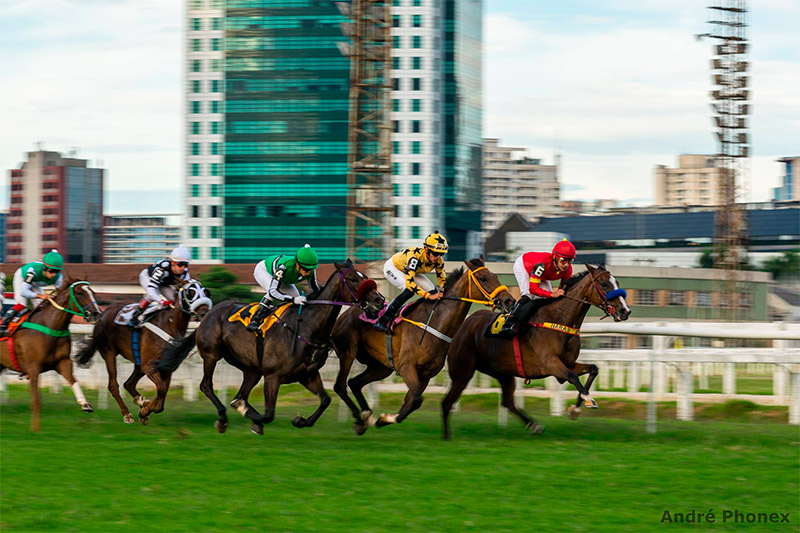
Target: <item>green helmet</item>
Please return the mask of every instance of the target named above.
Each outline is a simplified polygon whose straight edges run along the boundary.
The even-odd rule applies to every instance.
[[[56,249],[52,249],[51,251],[46,254],[43,259],[43,264],[47,267],[53,270],[60,270],[63,268],[64,262],[63,258]]]
[[[306,244],[305,246],[297,251],[296,258],[297,264],[307,270],[312,270],[317,268],[319,264],[317,253],[313,250],[309,244]]]

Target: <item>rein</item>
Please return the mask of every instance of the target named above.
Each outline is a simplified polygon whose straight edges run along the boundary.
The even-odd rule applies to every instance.
[[[495,298],[500,292],[509,290],[507,286],[501,285],[496,288],[490,293],[485,289],[483,287],[475,275],[475,273],[487,268],[486,266],[482,266],[474,270],[467,270],[467,274],[470,281],[468,288],[468,297],[442,297],[445,299],[474,303],[490,306],[493,312],[496,308]],[[479,300],[472,297],[473,283],[487,300]]]
[[[93,300],[86,305],[86,307],[81,306],[74,294],[74,289],[76,285],[90,285],[89,281],[79,281],[72,283],[69,287],[69,300],[66,308],[58,304],[53,297],[48,297],[47,301],[57,309],[64,312],[77,316],[87,316],[87,309],[92,305],[97,304],[96,300]],[[73,306],[80,310],[80,313],[72,309]]]
[[[602,304],[596,304],[586,299],[576,298],[565,294],[563,297],[571,300],[580,302],[597,308],[604,312],[604,316],[600,320],[616,314],[616,309],[607,302],[618,297],[627,297],[627,292],[623,289],[615,289],[606,293],[602,291],[594,275],[589,271],[589,276],[596,291],[603,300]]]

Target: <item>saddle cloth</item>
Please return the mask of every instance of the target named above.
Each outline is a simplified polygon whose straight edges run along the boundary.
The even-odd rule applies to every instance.
[[[7,336],[0,337],[0,341],[10,339],[14,334],[27,319],[30,313],[27,309],[24,313],[17,317],[8,325],[7,332]]]
[[[246,305],[231,315],[228,319],[229,322],[241,322],[245,327],[250,324],[251,318],[260,304],[257,302]],[[266,335],[266,333],[278,320],[292,304],[288,303],[280,306],[265,318],[260,327],[262,337]]]
[[[114,319],[114,323],[120,325],[127,325],[133,315],[134,311],[139,305],[135,303],[126,305],[119,311]],[[135,329],[140,329],[144,323],[150,320],[158,311],[148,313],[146,312],[139,317],[140,323]]]
[[[400,310],[389,326],[391,332],[393,331],[397,324],[401,322],[407,313],[411,311],[411,308],[421,304],[425,300],[420,299],[405,304]],[[367,317],[365,312],[362,312],[359,316],[360,320],[369,324],[373,325],[384,315],[389,304],[388,302],[384,302],[383,308],[375,319]]]

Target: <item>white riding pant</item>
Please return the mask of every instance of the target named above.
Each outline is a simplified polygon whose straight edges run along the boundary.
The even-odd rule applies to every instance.
[[[406,287],[406,274],[397,268],[396,267],[391,259],[390,259],[385,262],[383,271],[385,278],[395,287],[403,291]],[[424,290],[428,292],[434,291],[435,287],[433,283],[428,278],[422,274],[417,274],[414,278],[415,283]]]
[[[25,282],[22,276],[21,269],[18,269],[14,275],[13,281],[14,297],[15,303],[27,306],[28,302],[32,299],[29,297],[24,295],[25,292],[29,294],[32,292],[36,294],[44,294],[44,288]]]
[[[527,296],[530,298],[539,298],[539,296],[533,296],[530,292],[530,281],[531,273],[526,270],[522,256],[519,256],[514,264],[513,269],[520,291],[520,297]],[[552,291],[551,285],[549,280],[542,280],[539,285],[543,290]]]
[[[159,287],[158,290],[149,286],[150,280],[148,269],[143,269],[140,274],[139,279],[140,284],[145,291],[145,298],[152,303],[157,303],[164,298],[175,301],[177,293],[174,287],[167,286]]]
[[[257,282],[267,293],[269,296],[269,288],[273,281],[273,276],[268,272],[264,261],[260,261],[256,266],[254,270],[254,277]],[[281,293],[294,297],[300,295],[299,291],[294,284],[287,284],[283,283],[281,287]]]

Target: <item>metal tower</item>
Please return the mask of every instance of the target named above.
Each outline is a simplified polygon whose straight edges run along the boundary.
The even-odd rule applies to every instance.
[[[711,91],[713,113],[712,120],[715,126],[719,149],[716,155],[716,166],[720,169],[718,186],[719,202],[715,215],[714,250],[714,267],[726,271],[724,280],[718,289],[721,299],[719,303],[730,319],[742,318],[740,311],[745,299],[749,298],[749,288],[745,284],[736,282],[737,276],[736,271],[741,271],[746,263],[747,228],[745,215],[736,200],[747,195],[749,174],[748,170],[749,142],[747,118],[750,112],[749,99],[749,85],[747,53],[749,46],[747,35],[748,0],[717,0],[707,8],[711,10],[710,32],[701,36],[714,39],[714,57],[711,62],[712,80],[715,88]]]
[[[349,117],[348,193],[346,246],[349,257],[355,261],[370,261],[383,260],[389,256],[392,207],[390,173],[391,167],[389,98],[391,87],[390,71],[391,65],[390,4],[388,0],[355,0],[351,3],[338,2],[336,7],[353,22],[343,24],[343,31],[350,39],[350,43],[341,45],[340,51],[351,58]]]

